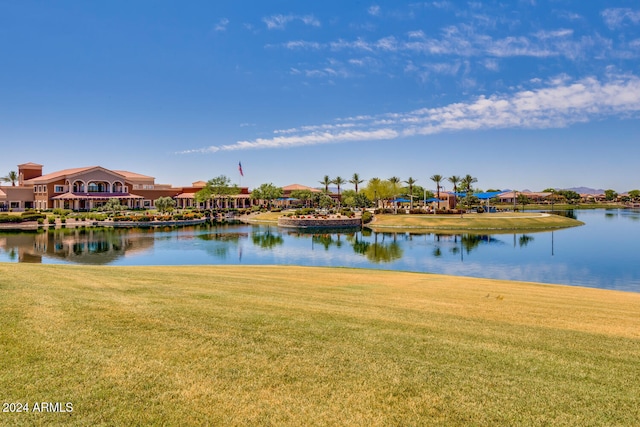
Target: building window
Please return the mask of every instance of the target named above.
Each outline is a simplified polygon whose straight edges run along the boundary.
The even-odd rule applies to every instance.
[[[107,192],[106,185],[103,183],[97,183],[93,182],[88,184],[88,192],[100,192],[102,193]]]
[[[149,200],[144,200],[143,205],[146,208],[150,208],[151,206],[151,201]]]
[[[10,208],[13,209],[19,209],[20,207],[20,202],[12,202],[14,201],[10,202]]]
[[[55,185],[54,188],[54,192],[57,193],[62,193],[64,190],[64,186],[60,185]]]

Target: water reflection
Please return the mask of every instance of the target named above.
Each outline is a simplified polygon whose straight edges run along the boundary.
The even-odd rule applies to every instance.
[[[277,246],[284,244],[284,239],[280,233],[274,233],[270,227],[264,232],[252,232],[251,236],[253,244],[263,249],[272,249]]]
[[[273,226],[234,225],[160,229],[63,229],[40,232],[0,233],[0,262],[26,262],[131,265],[255,264],[283,264],[377,268],[568,284],[640,291],[640,266],[636,259],[640,246],[640,211],[622,210],[578,211],[579,219],[587,223],[585,227],[552,232],[484,234],[410,233],[375,232],[369,229],[305,230],[284,229]]]
[[[145,252],[154,245],[154,236],[133,235],[127,230],[114,229],[110,230],[104,229],[83,228],[79,229],[58,229],[45,232],[17,233],[10,233],[0,236],[0,248],[8,254],[11,260],[17,258],[18,262],[42,263],[44,258],[54,259],[81,264],[109,264],[122,257],[126,253]]]

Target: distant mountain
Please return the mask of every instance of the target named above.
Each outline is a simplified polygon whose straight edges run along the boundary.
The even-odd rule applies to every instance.
[[[579,194],[604,194],[605,190],[603,189],[596,189],[585,187],[574,187],[572,188],[568,188],[565,190],[569,190],[574,191]]]

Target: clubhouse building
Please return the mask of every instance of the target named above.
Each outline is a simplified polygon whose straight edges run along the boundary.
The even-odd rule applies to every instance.
[[[155,200],[161,197],[169,197],[174,199],[178,208],[194,207],[207,208],[213,207],[213,201],[198,203],[194,195],[207,184],[203,181],[194,182],[191,187],[176,187],[166,184],[156,184],[154,177],[121,170],[110,170],[100,166],[96,166],[67,169],[42,175],[43,165],[32,163],[18,164],[18,185],[8,185],[0,187],[0,210],[22,211],[28,209],[44,210],[58,208],[85,211],[100,207],[110,199],[115,198],[122,204],[132,209],[139,208],[153,208]],[[248,188],[240,188],[240,193],[220,201],[222,207],[237,208],[251,207],[251,202]]]

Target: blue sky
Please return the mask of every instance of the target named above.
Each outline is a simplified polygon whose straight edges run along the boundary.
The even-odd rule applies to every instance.
[[[551,187],[587,186],[625,191],[640,187],[637,163],[640,156],[640,6],[637,1],[375,1],[120,1],[0,1],[0,174],[4,174],[24,161],[44,164],[46,173],[65,168],[95,165],[153,175],[158,183],[183,185],[225,174],[244,186],[255,187],[267,181],[282,186],[294,183],[316,186],[323,176],[350,178],[355,171],[365,178],[412,177],[432,189],[431,174],[477,176],[479,188],[541,189]],[[245,177],[239,182],[238,162],[242,162]]]

